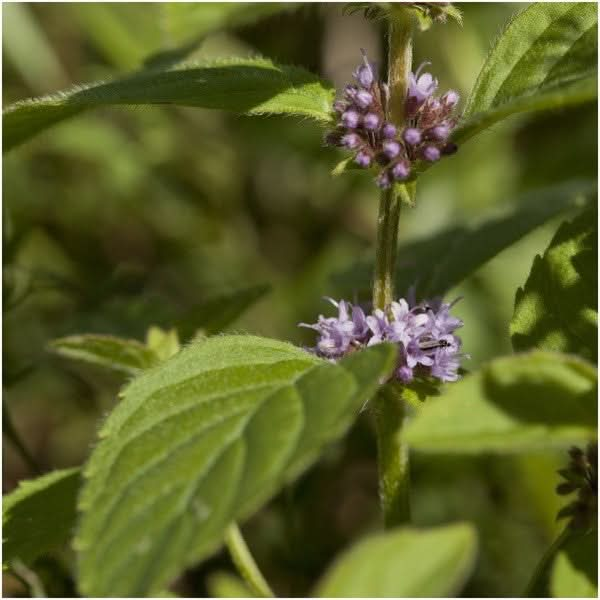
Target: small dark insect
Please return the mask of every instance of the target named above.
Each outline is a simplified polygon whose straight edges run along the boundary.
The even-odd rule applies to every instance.
[[[441,340],[437,341],[433,340],[419,343],[420,350],[431,350],[433,349],[449,347],[450,343],[446,340]]]

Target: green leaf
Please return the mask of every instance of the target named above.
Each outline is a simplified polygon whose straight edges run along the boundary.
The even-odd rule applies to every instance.
[[[474,528],[466,522],[439,527],[420,530],[408,527],[396,529],[374,536],[362,541],[338,558],[318,586],[316,594],[320,597],[453,597],[459,592],[473,568],[476,556],[477,538]]]
[[[353,354],[333,365],[289,344],[252,336],[220,336],[193,343],[169,360],[137,377],[123,390],[122,399],[101,429],[99,441],[85,469],[86,478],[79,506],[82,513],[76,544],[79,555],[79,582],[82,593],[89,596],[148,596],[168,583],[181,571],[218,549],[227,526],[233,521],[242,521],[317,458],[324,445],[342,436],[363,404],[395,367],[396,349],[385,344]]]
[[[264,284],[231,290],[215,294],[192,308],[176,323],[176,327],[180,333],[183,340],[189,339],[200,330],[207,335],[213,335],[221,332],[236,319],[247,309],[271,290],[271,286]]]
[[[27,564],[56,547],[67,542],[71,536],[76,518],[76,497],[80,484],[80,471],[77,467],[52,472],[33,480],[22,481],[18,488],[3,497],[3,564],[7,565],[13,560],[17,559]]]
[[[166,360],[177,353],[180,349],[178,333],[175,329],[164,330],[156,326],[152,326],[147,330],[146,341],[147,348],[151,350],[160,361]]]
[[[586,441],[595,436],[597,421],[596,395],[597,387],[597,371],[591,364],[572,356],[538,351],[496,359],[458,382],[447,386],[440,398],[428,400],[406,429],[406,440],[415,449],[428,452],[512,452],[563,446]]]
[[[598,598],[598,548],[597,531],[590,531],[583,534],[575,533],[569,537],[557,553],[550,575],[550,586],[553,597],[579,598],[584,597]]]
[[[104,106],[164,104],[228,110],[241,114],[257,115],[270,114],[292,115],[308,117],[321,121],[329,121],[334,92],[329,84],[301,68],[277,65],[268,60],[259,58],[241,59],[234,58],[204,64],[183,64],[171,70],[149,69],[112,82],[89,84],[49,96],[18,102],[8,107],[3,114],[3,143],[5,151],[53,125],[85,110]]]
[[[454,227],[420,240],[399,247],[395,285],[399,294],[405,294],[407,289],[417,281],[419,297],[443,295],[503,250],[552,218],[583,203],[583,198],[595,192],[596,182],[575,180],[563,184],[531,192],[520,197],[513,207],[503,214],[469,226]],[[374,262],[370,258],[361,261],[350,268],[333,276],[333,281],[339,294],[343,296],[352,295],[358,291],[367,293],[370,288]]]
[[[453,139],[460,143],[507,117],[523,112],[561,108],[594,100],[597,96],[597,3],[577,2],[537,2],[528,7],[511,20],[491,51],[479,75],[464,112],[464,123],[454,132]]]
[[[91,334],[87,335],[79,335],[62,338],[52,341],[49,346],[50,350],[64,357],[82,361],[129,375],[135,375],[159,362],[159,357],[152,349],[135,340],[117,338],[112,336]]]
[[[586,211],[572,221],[562,224],[542,257],[537,255],[525,286],[516,292],[515,309],[510,328],[513,345],[517,351],[535,348],[579,354],[585,358],[597,361],[597,214],[592,211]]]

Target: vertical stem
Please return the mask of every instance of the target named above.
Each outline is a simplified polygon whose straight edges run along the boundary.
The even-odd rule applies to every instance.
[[[402,430],[405,419],[405,406],[398,389],[393,383],[386,383],[378,392],[374,404],[378,452],[379,490],[385,526],[389,528],[410,522],[409,493],[410,489],[408,448],[402,439]],[[411,204],[415,186],[397,185],[382,192],[378,218],[375,267],[373,289],[373,307],[385,310],[394,299],[394,281],[399,220],[402,203]],[[410,10],[400,5],[392,4],[389,31],[388,81],[390,93],[387,118],[398,127],[403,127],[405,120],[404,110],[412,61],[412,28]]]
[[[240,574],[248,585],[250,589],[257,597],[270,598],[276,597],[257,566],[237,525],[233,522],[229,527],[225,535],[225,543],[229,551],[233,561]]]
[[[406,417],[404,401],[400,397],[398,391],[393,384],[388,384],[380,388],[375,399],[375,418],[377,434],[379,481],[379,491],[384,520],[384,524],[386,529],[410,522],[410,511],[409,494],[410,490],[408,446],[402,441],[402,427]]]
[[[376,248],[376,255],[373,290],[373,306],[383,310],[391,303],[394,297],[394,281],[397,246],[398,229],[401,206],[401,200],[398,194],[392,189],[383,189],[381,195],[378,218]]]

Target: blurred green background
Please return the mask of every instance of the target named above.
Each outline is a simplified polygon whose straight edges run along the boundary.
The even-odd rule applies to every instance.
[[[296,327],[298,321],[312,321],[327,308],[321,296],[337,294],[330,277],[373,247],[378,196],[370,177],[360,173],[333,179],[329,172],[342,155],[322,145],[322,130],[312,122],[280,118],[249,118],[198,109],[147,107],[93,111],[55,127],[3,157],[4,330],[3,335],[4,397],[16,426],[43,470],[80,464],[88,454],[99,422],[114,403],[121,379],[48,353],[47,342],[62,335],[96,332],[143,339],[150,324],[169,327],[202,301],[234,289],[267,283],[271,290],[227,328],[310,345],[311,333]],[[383,24],[342,14],[343,4],[161,4],[16,3],[3,5],[3,104],[86,82],[110,78],[139,67],[151,56],[200,41],[190,58],[262,54],[278,62],[303,66],[341,85],[349,80],[362,46],[382,65],[385,49]],[[562,457],[544,454],[508,457],[413,457],[414,509],[416,524],[431,525],[461,519],[475,521],[481,536],[480,560],[465,596],[518,596],[557,527],[554,518],[559,502],[553,491]],[[473,222],[509,205],[523,191],[576,176],[596,177],[596,109],[594,105],[554,114],[516,119],[490,130],[426,173],[419,183],[418,208],[402,213],[400,240],[410,241],[456,224]],[[328,452],[317,466],[275,499],[246,525],[245,533],[263,571],[280,595],[304,595],[335,554],[357,537],[379,526],[374,439],[368,413],[362,414],[348,438]],[[473,368],[491,357],[511,352],[508,331],[516,288],[525,281],[535,254],[543,251],[558,225],[556,221],[536,231],[490,262],[449,296],[465,296],[455,310],[465,322],[462,338]],[[464,25],[437,25],[415,39],[415,64],[429,60],[443,90],[451,86],[466,98],[490,45],[508,18],[525,4],[463,3]],[[181,595],[224,594],[214,573],[232,568],[224,552],[185,575],[175,585]],[[5,493],[32,473],[5,440],[3,482]],[[5,575],[5,595],[25,594],[17,580]],[[68,582],[47,580],[50,591],[66,593]],[[68,565],[71,552],[67,549],[56,558]]]

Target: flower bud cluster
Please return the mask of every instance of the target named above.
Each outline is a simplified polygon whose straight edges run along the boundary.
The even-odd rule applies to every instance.
[[[434,377],[444,382],[457,381],[461,358],[469,356],[460,353],[461,339],[453,333],[463,325],[463,321],[449,314],[453,304],[442,303],[439,299],[410,306],[405,298],[391,303],[388,311],[377,309],[367,316],[363,309],[344,300],[337,301],[328,299],[338,310],[338,317],[325,317],[321,315],[315,324],[300,323],[300,326],[314,329],[319,335],[316,346],[309,350],[324,358],[336,360],[356,350],[384,342],[396,343],[399,347],[399,361],[394,376],[405,384],[417,377]]]
[[[597,442],[589,443],[585,451],[575,446],[569,450],[570,460],[568,467],[558,472],[565,481],[559,484],[556,489],[558,494],[565,495],[576,492],[577,496],[575,500],[561,509],[558,514],[558,518],[571,518],[569,524],[571,528],[580,529],[587,529],[597,523],[598,470],[597,466]]]
[[[334,109],[337,116],[337,127],[326,135],[326,144],[347,148],[354,153],[354,161],[360,168],[379,167],[376,183],[383,188],[387,188],[395,181],[404,181],[410,176],[414,163],[419,160],[435,162],[445,155],[455,153],[457,146],[448,140],[456,121],[452,114],[459,100],[458,94],[451,90],[439,98],[434,96],[439,83],[428,73],[420,73],[427,62],[420,66],[416,73],[411,73],[405,103],[406,126],[400,130],[387,119],[389,95],[389,86],[377,79],[375,67],[368,60],[363,49],[363,62],[354,73],[356,84],[346,85],[342,99],[335,100]]]

